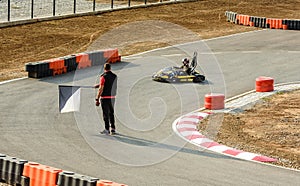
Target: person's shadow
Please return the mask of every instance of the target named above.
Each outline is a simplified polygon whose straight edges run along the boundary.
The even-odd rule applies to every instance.
[[[196,150],[184,147],[182,147],[166,144],[144,139],[134,137],[118,133],[114,134],[116,135],[101,135],[102,138],[113,140],[117,140],[120,142],[138,146],[150,146],[152,147],[166,149],[180,152],[187,153],[191,154],[204,156],[213,158],[232,159],[240,160],[236,158],[210,152],[207,150],[206,149]]]

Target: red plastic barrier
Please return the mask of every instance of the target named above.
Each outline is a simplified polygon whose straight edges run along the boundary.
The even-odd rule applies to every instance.
[[[266,77],[263,76],[256,78],[256,92],[269,92],[274,90],[274,79],[270,77]]]
[[[106,62],[108,63],[112,63],[119,62],[121,61],[121,57],[118,52],[118,49],[107,49],[109,50],[105,50],[104,53],[104,58],[106,58]]]
[[[29,177],[30,179],[30,186],[56,186],[56,182],[58,177],[58,173],[62,171],[61,169],[57,169],[52,167],[47,166],[32,162],[31,162],[24,164],[23,176]]]
[[[206,109],[215,110],[224,109],[225,105],[225,98],[224,94],[220,94],[212,93],[210,94],[206,94],[205,97],[205,107]]]
[[[88,67],[91,67],[92,65],[92,63],[90,59],[89,60],[89,55],[85,53],[78,53],[80,54],[75,54],[76,58],[76,63],[78,63],[78,64],[77,68],[80,69]]]
[[[108,180],[101,180],[97,181],[97,186],[126,186],[128,185],[122,184],[121,184]]]
[[[53,71],[52,75],[54,76],[57,75],[62,74],[67,72],[67,68],[64,63],[64,59],[56,58],[54,59],[50,59],[49,62],[49,69],[52,69]]]

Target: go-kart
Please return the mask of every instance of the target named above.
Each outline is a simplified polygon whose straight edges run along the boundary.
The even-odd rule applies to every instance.
[[[197,65],[197,54],[195,51],[194,54],[191,64],[190,68],[186,69],[184,69],[180,67],[172,66],[174,67],[166,67],[160,70],[152,75],[152,79],[156,81],[173,83],[182,82],[192,82],[197,83],[202,82],[205,80],[205,76],[200,74],[200,72],[195,69]]]

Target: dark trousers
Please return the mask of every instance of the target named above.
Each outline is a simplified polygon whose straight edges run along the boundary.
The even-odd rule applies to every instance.
[[[112,131],[113,130],[115,130],[115,124],[114,111],[114,107],[115,99],[101,99],[101,105],[103,114],[103,118],[105,125],[105,129],[108,130],[109,130],[111,126]]]

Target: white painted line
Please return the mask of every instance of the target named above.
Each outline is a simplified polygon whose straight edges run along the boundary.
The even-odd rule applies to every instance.
[[[220,51],[216,52],[201,52],[198,54],[205,55],[214,55],[229,54],[241,54],[239,53],[246,54],[259,54],[263,52],[261,51]]]
[[[179,124],[181,125],[177,125],[177,129],[187,128],[191,128],[196,129],[197,127],[197,125],[193,124]]]
[[[248,54],[258,53],[262,53],[262,51],[241,51],[241,53],[247,54],[250,53]]]
[[[233,37],[246,34],[258,32],[263,31],[268,29],[261,29],[263,30],[258,30],[246,32],[240,33],[224,36],[213,38],[201,40],[194,41],[181,44],[173,45],[174,46],[169,46],[158,48],[151,50],[135,54],[128,56],[127,57],[139,56],[140,55],[156,51],[164,49],[173,48],[175,46],[179,46],[191,44],[196,43],[200,41],[209,41],[213,40],[226,38]],[[126,56],[123,57],[126,58]],[[210,54],[212,53],[207,53]]]
[[[209,41],[218,39],[222,39],[231,37],[238,36],[246,34],[251,33],[259,32],[267,30],[268,29],[261,29],[263,30],[258,30],[246,32],[238,33],[230,35],[217,37],[203,40],[205,41]]]
[[[211,55],[222,54],[225,52],[201,52],[198,54],[203,55]]]
[[[160,56],[167,57],[180,56],[184,55],[182,54],[168,54],[166,55],[162,55]]]
[[[21,77],[23,78],[18,78],[10,80],[0,82],[0,85],[12,82],[25,79],[29,77]]]
[[[295,54],[293,53],[297,54],[300,54],[300,51],[288,51],[288,53],[290,53]]]
[[[128,60],[129,59],[139,59],[143,57],[141,56],[127,56],[126,58],[126,56],[123,58]]]

